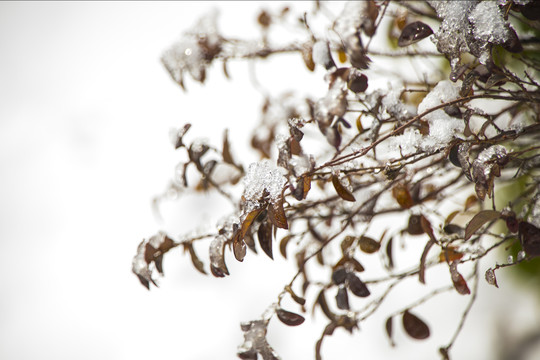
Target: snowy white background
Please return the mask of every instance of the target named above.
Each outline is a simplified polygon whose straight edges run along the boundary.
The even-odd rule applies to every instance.
[[[0,358],[9,360],[36,359],[235,359],[236,346],[243,342],[238,322],[256,318],[288,281],[292,267],[277,255],[274,263],[263,256],[249,256],[242,265],[229,260],[232,276],[221,280],[200,275],[192,267],[188,257],[177,250],[165,258],[166,277],[160,281],[160,288],[146,291],[131,272],[131,259],[140,240],[166,225],[179,233],[193,226],[194,221],[209,222],[214,205],[204,198],[187,200],[184,216],[171,206],[165,209],[165,224],[155,218],[150,205],[153,196],[165,189],[177,159],[168,138],[169,129],[191,121],[193,133],[220,140],[223,127],[230,127],[234,142],[247,145],[247,135],[258,118],[260,98],[250,85],[246,63],[229,64],[232,81],[226,81],[219,69],[212,69],[204,89],[189,80],[187,97],[171,80],[159,61],[161,53],[209,7],[221,7],[219,26],[225,34],[244,36],[256,33],[255,15],[261,3],[108,3],[104,2],[62,3],[1,2],[0,7],[0,274]],[[437,346],[448,341],[456,324],[451,296],[422,308],[421,315],[431,323],[433,338],[422,344],[406,338],[396,325],[398,348],[390,348],[383,332],[384,314],[362,325],[362,331],[351,336],[339,330],[322,346],[327,358],[353,359],[360,358],[430,359],[436,357]],[[510,331],[539,317],[533,301],[519,297],[521,312],[516,311],[509,284],[499,290],[482,285],[481,296],[455,348],[456,358],[492,359],[499,348],[493,343],[498,329]],[[325,323],[321,313],[298,328],[289,328],[272,321],[268,340],[285,359],[313,358],[313,346]],[[276,78],[276,73],[262,74],[261,81],[287,82],[286,76]],[[184,217],[196,210],[198,219]],[[205,249],[197,249],[207,264]],[[310,6],[304,3],[292,5],[298,8]]]

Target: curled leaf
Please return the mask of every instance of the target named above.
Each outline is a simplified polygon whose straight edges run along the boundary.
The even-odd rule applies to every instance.
[[[287,257],[286,248],[291,238],[291,236],[290,235],[286,235],[280,242],[279,248],[280,250],[281,255],[286,259]]]
[[[433,33],[432,29],[426,24],[420,21],[416,21],[407,25],[403,30],[398,40],[398,46],[403,47],[410,45],[419,41],[429,36]]]
[[[266,220],[265,222],[261,223],[257,232],[259,243],[262,249],[269,258],[273,259],[272,242],[272,224]]]
[[[197,270],[203,274],[207,274],[205,270],[204,269],[204,265],[197,255],[191,242],[187,243],[184,243],[184,249],[187,249],[190,255],[193,265]]]
[[[497,280],[493,269],[489,268],[485,273],[485,278],[488,284],[492,285],[498,288]]]
[[[321,307],[321,309],[326,316],[329,320],[334,321],[336,317],[336,316],[329,308],[327,303],[326,298],[324,293],[325,289],[322,289],[317,298],[316,303],[317,304]],[[315,310],[315,306],[314,305],[313,310]]]
[[[482,210],[473,217],[466,227],[464,240],[468,240],[473,234],[485,224],[489,222],[500,218],[501,216],[500,212],[493,210]]]
[[[296,326],[301,324],[305,321],[304,317],[298,314],[284,310],[280,308],[276,310],[276,313],[280,321],[287,325],[292,326]]]
[[[430,331],[428,325],[423,321],[419,318],[411,313],[407,309],[403,314],[402,320],[403,326],[405,330],[408,335],[415,339],[419,339],[420,340],[428,338],[430,335]]]
[[[286,291],[290,294],[294,301],[300,305],[305,305],[306,301],[305,299],[299,296],[293,291],[291,287],[287,285],[285,288]]]
[[[210,245],[209,249],[210,265],[212,274],[216,277],[223,277],[230,274],[225,263],[224,254],[225,241],[227,241],[223,235],[219,235],[213,239]]]
[[[279,199],[271,203],[268,207],[268,216],[273,225],[279,228],[288,229],[288,224],[287,220],[283,206],[283,199],[281,196]]]
[[[343,199],[347,201],[353,202],[357,201],[356,200],[353,194],[341,183],[339,179],[336,175],[332,175],[331,179],[334,187],[338,195]]]
[[[394,347],[395,345],[395,343],[393,339],[393,317],[388,317],[385,323],[385,327],[387,335],[389,339],[391,346]]]
[[[425,267],[427,256],[428,253],[430,249],[436,242],[430,238],[430,239],[426,244],[422,254],[421,257],[419,269],[419,281],[423,284],[425,284]]]

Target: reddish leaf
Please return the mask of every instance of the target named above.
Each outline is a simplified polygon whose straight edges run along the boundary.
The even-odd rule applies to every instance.
[[[440,255],[439,256],[439,261],[441,262],[445,262],[448,257],[448,262],[451,262],[459,260],[464,256],[464,254],[458,251],[456,251],[457,247],[448,246],[445,250],[441,251]]]
[[[276,313],[280,321],[287,325],[292,326],[296,326],[301,324],[305,321],[304,317],[298,314],[284,310],[280,308],[276,310]]]
[[[265,221],[260,225],[257,233],[259,242],[261,248],[265,253],[268,256],[273,260],[272,243],[272,225],[269,221]]]
[[[403,314],[402,320],[403,326],[405,330],[408,335],[415,339],[419,339],[420,340],[428,338],[430,335],[430,331],[428,325],[418,317],[412,314],[407,310]]]
[[[482,210],[473,217],[466,227],[464,240],[468,240],[473,234],[485,224],[489,222],[497,219],[501,216],[500,212],[493,210]]]
[[[457,266],[456,262],[452,262],[449,266],[450,271],[453,284],[458,293],[462,295],[466,295],[470,294],[470,289],[469,289],[465,279],[463,277],[457,270]]]
[[[371,254],[377,252],[380,248],[381,244],[377,241],[369,237],[365,236],[361,236],[359,239],[359,245],[361,250],[366,253]]]
[[[356,200],[353,194],[346,188],[343,185],[339,180],[339,179],[336,175],[332,175],[331,179],[334,187],[338,195],[343,199],[347,201],[353,202],[357,201]]]
[[[280,199],[272,203],[268,207],[268,216],[271,222],[278,228],[288,229],[288,224],[287,220],[283,206],[283,200],[281,197]]]
[[[427,257],[427,255],[430,249],[436,242],[431,239],[426,243],[426,245],[421,256],[420,264],[419,269],[419,281],[423,284],[425,284],[425,265]]]

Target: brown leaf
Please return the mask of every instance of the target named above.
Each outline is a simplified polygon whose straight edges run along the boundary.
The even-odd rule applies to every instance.
[[[357,276],[349,272],[347,282],[348,282],[348,286],[352,293],[357,296],[362,297],[366,297],[370,295],[370,292],[365,283],[360,280]]]
[[[338,288],[338,291],[335,298],[337,307],[342,310],[348,310],[350,309],[347,289],[343,286],[342,286]]]
[[[228,130],[227,128],[224,132],[223,139],[223,146],[222,155],[224,162],[228,163],[232,165],[236,165],[233,159],[230,151],[230,147],[228,139]]]
[[[281,197],[276,201],[272,203],[268,206],[268,216],[273,225],[279,228],[288,229],[288,224],[287,220],[283,206],[283,198]]]
[[[336,315],[329,309],[324,293],[326,289],[322,289],[317,298],[316,303],[317,304],[321,307],[321,309],[326,316],[329,320],[333,321],[336,319]],[[313,310],[315,310],[315,306],[314,305]]]
[[[445,250],[441,251],[440,255],[439,256],[439,261],[441,262],[445,262],[447,258],[449,262],[460,260],[464,255],[462,252],[456,251],[457,247],[448,246]]]
[[[432,29],[426,24],[420,21],[416,21],[407,25],[403,30],[398,40],[398,46],[403,47],[410,45],[419,41],[429,36],[433,33]]]
[[[334,187],[338,195],[343,199],[347,201],[353,202],[357,201],[356,200],[353,194],[346,188],[343,185],[339,180],[339,179],[336,175],[332,175],[331,179]]]
[[[465,211],[470,209],[473,206],[478,203],[478,198],[474,195],[470,195],[466,200],[464,205],[464,209]]]
[[[313,60],[312,53],[312,47],[310,46],[304,46],[302,49],[302,58],[305,64],[309,71],[313,72],[315,68],[315,64]]]
[[[455,216],[459,214],[459,211],[455,211],[451,213],[446,217],[444,224],[447,225],[451,223],[451,222],[455,217]]]
[[[523,221],[519,223],[519,238],[523,249],[527,255],[535,257],[540,256],[540,229],[530,223]]]
[[[449,269],[450,271],[453,284],[458,293],[462,295],[469,295],[470,293],[470,289],[469,289],[466,281],[463,277],[457,270],[457,263],[452,261],[449,265]]]
[[[393,249],[393,238],[390,238],[386,246],[386,253],[388,261],[388,267],[389,269],[393,269],[394,265],[393,254],[392,247]]]
[[[311,188],[311,176],[302,176],[303,182],[303,198],[304,200],[307,196],[307,195]]]
[[[356,238],[352,236],[346,236],[342,242],[341,243],[341,249],[343,254],[345,254],[352,245]]]
[[[466,227],[464,240],[468,240],[473,234],[485,224],[489,222],[500,218],[501,215],[500,212],[493,210],[482,210],[473,217]]]
[[[365,236],[361,236],[359,239],[359,246],[362,251],[366,253],[371,254],[377,252],[380,248],[381,244],[377,241],[369,237]]]
[[[425,233],[427,233],[431,240],[435,242],[437,241],[433,232],[431,224],[427,218],[426,218],[422,215],[420,218],[420,223],[422,228]]]
[[[410,215],[408,223],[407,232],[412,235],[420,235],[424,233],[424,231],[421,225],[421,215]]]
[[[420,340],[428,338],[430,335],[430,331],[428,325],[418,317],[412,314],[407,310],[403,314],[402,320],[403,326],[405,330],[408,335],[415,339],[419,339]]]
[[[195,252],[193,245],[190,241],[189,243],[184,243],[184,249],[188,250],[189,253],[194,267],[201,273],[206,275],[207,273],[204,269],[204,265]]]
[[[395,345],[395,343],[393,339],[393,317],[388,317],[390,318],[387,318],[385,325],[386,332],[390,342],[391,346],[394,347]]]
[[[286,248],[291,238],[291,236],[290,235],[286,235],[280,242],[280,246],[279,247],[281,255],[286,259],[287,257]]]
[[[419,281],[423,284],[425,284],[425,265],[427,257],[427,255],[431,247],[436,243],[434,240],[430,239],[426,244],[426,245],[421,256],[420,264],[419,269]]]
[[[275,311],[280,321],[287,325],[292,326],[296,326],[301,324],[305,321],[304,317],[298,314],[284,310],[284,309],[279,308]]]
[[[244,241],[241,237],[241,229],[238,229],[233,236],[233,253],[235,257],[238,261],[242,262],[246,254],[247,247],[245,242]]]
[[[488,284],[493,285],[498,288],[497,280],[493,269],[489,268],[485,273],[485,278]]]
[[[290,294],[294,301],[300,305],[305,305],[306,301],[305,299],[299,296],[295,293],[294,292],[291,287],[287,285],[285,288],[286,291]]]
[[[401,183],[393,187],[392,192],[393,197],[394,197],[400,206],[405,209],[411,208],[414,204],[413,200],[408,189],[407,190],[407,186]]]
[[[223,235],[219,235],[212,240],[209,248],[210,266],[212,274],[216,277],[223,277],[230,274],[225,263],[224,255],[225,239]]]
[[[349,89],[350,90],[355,93],[359,93],[364,92],[368,87],[368,79],[366,75],[362,74],[357,71],[351,71],[350,75],[349,76],[347,85]]]
[[[272,223],[266,221],[260,225],[257,233],[259,242],[261,248],[265,253],[268,256],[273,260],[272,243]]]
[[[240,238],[242,241],[254,221],[264,209],[263,208],[259,208],[259,209],[254,210],[247,214],[242,223],[240,234]]]

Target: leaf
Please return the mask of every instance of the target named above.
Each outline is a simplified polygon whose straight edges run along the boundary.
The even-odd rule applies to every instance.
[[[304,46],[301,53],[304,63],[308,69],[309,71],[313,72],[315,68],[315,64],[313,60],[312,53],[312,47],[310,46]]]
[[[413,206],[414,204],[413,200],[408,189],[407,189],[406,185],[400,183],[393,187],[392,192],[393,197],[395,198],[398,203],[402,208],[407,209]]]
[[[498,288],[498,286],[494,270],[490,268],[485,272],[485,278],[488,284],[492,285]]]
[[[368,87],[368,79],[366,75],[362,74],[357,71],[351,71],[349,75],[348,81],[347,85],[349,89],[350,90],[356,94],[364,92]]]
[[[283,199],[281,196],[279,199],[271,203],[268,207],[268,216],[273,225],[279,228],[288,229],[288,224],[287,220],[283,206]]]
[[[460,260],[464,255],[462,252],[456,251],[457,247],[455,247],[450,246],[441,251],[441,252],[439,256],[439,261],[441,262],[445,262],[447,258],[449,262]]]
[[[322,289],[317,298],[316,303],[317,304],[321,307],[321,309],[326,316],[329,320],[334,321],[336,317],[336,316],[329,308],[324,294],[325,290],[326,289]],[[314,305],[313,310],[315,310],[315,306]]]
[[[290,235],[286,235],[280,242],[280,244],[279,249],[281,254],[285,259],[287,258],[286,249],[287,245],[292,237]]]
[[[242,240],[245,236],[255,219],[261,214],[264,209],[263,208],[259,208],[248,213],[244,219],[242,223],[240,234],[240,239]]]
[[[191,125],[190,123],[186,123],[183,127],[182,129],[178,130],[176,134],[176,138],[174,139],[174,143],[175,149],[185,146],[183,142],[183,137],[187,132],[190,129]]]
[[[247,248],[246,244],[241,237],[241,229],[239,229],[234,233],[233,238],[233,253],[235,257],[238,261],[242,262],[246,254]]]
[[[332,281],[337,285],[343,284],[347,278],[348,273],[345,267],[340,266],[335,270],[333,272],[331,278],[332,276]]]
[[[535,257],[540,256],[540,229],[530,223],[523,221],[519,223],[519,238],[523,248],[527,255]]]
[[[230,147],[228,139],[228,129],[225,129],[223,137],[223,146],[222,155],[224,162],[228,163],[232,165],[236,165],[233,159],[230,151]]]
[[[184,243],[184,249],[188,250],[189,253],[194,267],[201,273],[206,275],[207,273],[204,269],[204,263],[200,260],[195,251],[192,242],[187,242],[189,243]]]
[[[225,263],[224,256],[225,239],[223,235],[219,235],[214,238],[210,244],[209,249],[210,265],[212,274],[216,277],[223,277],[230,274]]]
[[[348,282],[348,286],[352,293],[357,296],[360,297],[366,297],[370,295],[370,292],[365,283],[360,280],[357,276],[349,272],[347,282]]]
[[[306,301],[305,299],[297,295],[288,284],[285,288],[286,291],[290,294],[294,301],[300,305],[305,305]]]
[[[470,293],[470,289],[469,289],[465,279],[463,277],[457,270],[457,263],[452,261],[449,265],[449,269],[450,271],[453,284],[458,293],[462,295],[469,295]]]
[[[470,209],[473,206],[478,203],[478,198],[474,195],[470,195],[466,200],[464,205],[464,209],[465,211]]]
[[[427,218],[422,215],[420,218],[420,223],[422,228],[425,233],[427,233],[430,238],[433,242],[437,242],[437,240],[433,232],[431,224]]]
[[[485,224],[494,220],[499,219],[501,215],[500,212],[493,210],[482,210],[474,216],[471,220],[467,225],[465,229],[465,235],[464,240],[468,240],[473,234]]]
[[[393,254],[392,247],[393,249],[393,238],[390,238],[386,246],[386,253],[388,261],[388,267],[389,269],[393,269],[394,265]]]
[[[292,326],[297,326],[301,324],[305,321],[304,317],[298,314],[284,310],[284,309],[279,308],[275,311],[280,321],[287,325]]]
[[[343,254],[345,254],[352,245],[356,238],[352,236],[346,236],[342,242],[341,243],[341,249]]]
[[[416,21],[405,26],[398,40],[398,46],[403,47],[410,45],[419,41],[429,36],[433,33],[432,29],[426,24],[420,21]]]
[[[386,333],[389,339],[391,346],[394,347],[395,345],[395,343],[393,339],[393,317],[388,317],[385,323],[385,325]]]
[[[425,262],[426,264],[427,255],[430,249],[436,242],[434,241],[430,238],[430,239],[426,244],[422,254],[421,257],[419,269],[419,281],[423,284],[425,284]]]
[[[342,286],[338,288],[338,291],[336,295],[336,304],[339,309],[344,310],[348,310],[350,309],[347,289],[343,286]]]
[[[446,217],[444,224],[447,225],[451,223],[451,222],[455,217],[455,216],[459,214],[459,211],[455,211],[451,213]]]
[[[269,221],[264,221],[259,227],[257,232],[259,243],[262,249],[266,255],[273,259],[272,244],[272,225]]]
[[[428,338],[430,335],[430,331],[428,325],[423,321],[419,318],[411,313],[407,309],[403,314],[402,320],[403,326],[407,334],[413,338],[420,340]]]
[[[369,237],[365,236],[361,236],[359,239],[359,245],[361,250],[366,253],[371,254],[377,252],[380,248],[381,244],[377,241]]]
[[[343,199],[347,201],[353,202],[357,201],[356,200],[354,196],[349,190],[345,188],[336,175],[332,175],[331,179],[334,187],[338,195]]]
[[[424,233],[424,231],[421,225],[421,215],[410,215],[408,223],[407,232],[412,235],[420,235]]]

